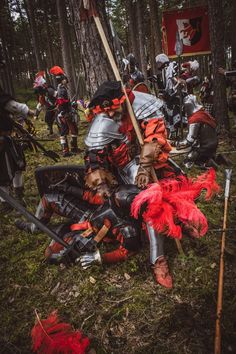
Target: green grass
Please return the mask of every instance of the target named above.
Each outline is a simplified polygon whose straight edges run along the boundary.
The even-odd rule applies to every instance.
[[[0,330],[0,353],[31,353],[30,333],[35,321],[34,308],[45,318],[54,309],[58,309],[60,316],[78,329],[82,329],[91,339],[91,345],[99,353],[114,353],[203,354],[213,353],[220,243],[221,232],[210,232],[201,240],[184,239],[182,243],[185,253],[184,257],[178,254],[173,240],[168,239],[166,243],[166,252],[169,257],[169,262],[174,279],[174,289],[169,291],[162,288],[154,282],[148,261],[148,247],[125,263],[112,266],[93,267],[85,271],[78,266],[68,268],[47,265],[44,261],[44,251],[49,242],[48,236],[41,234],[31,236],[14,228],[14,213],[7,216],[0,216],[1,225],[0,230],[0,272],[1,276],[0,295],[0,311],[1,315]],[[226,255],[225,260],[224,296],[222,326],[222,353],[236,353],[236,346],[235,330],[236,326],[236,259]],[[27,169],[25,176],[26,201],[33,212],[39,199],[34,178],[34,169],[40,165],[52,164],[51,160],[38,153],[27,152]],[[198,205],[207,215],[209,222],[209,229],[222,227],[224,201],[222,193],[209,203],[204,203],[201,198]],[[230,227],[235,227],[235,197],[236,193],[234,172],[231,192],[232,198],[229,211]],[[41,119],[34,122],[39,136],[44,136],[47,132],[45,124]],[[83,154],[62,160],[57,164],[82,163]],[[61,152],[58,139],[44,144],[49,148]],[[83,146],[83,137],[87,128],[87,123],[83,119],[80,130],[80,146]],[[220,150],[231,150],[230,142],[224,140],[220,146]],[[224,187],[223,167],[217,174],[219,183]],[[227,239],[235,237],[235,232],[227,233]],[[35,102],[30,98],[30,107],[34,107]],[[195,169],[190,174],[195,175],[200,171]],[[125,273],[130,274],[130,279],[126,280]],[[94,285],[90,280],[91,276],[96,280]],[[22,98],[26,93],[21,92]]]

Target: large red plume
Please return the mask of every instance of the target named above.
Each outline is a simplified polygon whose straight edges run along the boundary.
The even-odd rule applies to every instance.
[[[209,200],[213,195],[219,191],[219,187],[216,181],[216,177],[214,169],[210,169],[209,171],[199,176],[195,179],[182,176],[177,179],[171,179],[163,180],[158,183],[151,184],[147,189],[139,193],[134,200],[131,207],[131,213],[137,219],[144,202],[147,206],[142,216],[145,222],[149,222],[157,231],[173,238],[182,239],[182,225],[187,229],[194,230],[195,237],[200,237],[206,234],[208,227],[207,220],[204,214],[199,210],[194,201],[195,199],[199,197],[202,191],[206,189],[205,199]]]
[[[69,354],[73,353],[80,354],[84,354],[89,345],[89,339],[83,335],[80,331],[74,331],[69,323],[59,322],[57,311],[53,311],[47,319],[41,320],[36,312],[37,321],[31,332],[32,341],[33,345],[32,346],[33,351],[39,354]]]
[[[64,71],[63,70],[60,66],[54,66],[49,70],[50,74],[57,76],[58,75],[65,75]]]

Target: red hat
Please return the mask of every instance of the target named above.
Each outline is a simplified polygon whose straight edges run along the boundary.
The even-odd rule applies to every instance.
[[[64,71],[63,70],[60,66],[54,66],[49,70],[50,74],[57,76],[60,75],[65,75]]]

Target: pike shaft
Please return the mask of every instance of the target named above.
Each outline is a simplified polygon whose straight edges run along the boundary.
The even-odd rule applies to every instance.
[[[229,196],[230,184],[230,180],[232,172],[232,170],[226,170],[226,174],[225,195],[224,212],[223,225],[223,229],[221,242],[220,261],[219,277],[218,284],[217,310],[216,326],[215,335],[215,341],[214,354],[220,354],[221,352],[221,321],[222,313],[223,293],[223,289],[224,267],[224,252],[225,248],[226,230],[227,222],[228,206]]]

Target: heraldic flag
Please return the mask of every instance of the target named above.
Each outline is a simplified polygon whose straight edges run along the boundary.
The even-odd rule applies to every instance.
[[[206,54],[210,53],[210,46],[209,25],[207,7],[196,7],[182,10],[165,11],[163,14],[162,33],[163,34],[162,39],[163,51],[170,57],[176,56],[175,48],[176,38],[176,34],[178,30],[179,36],[183,43],[183,56],[202,54]]]

